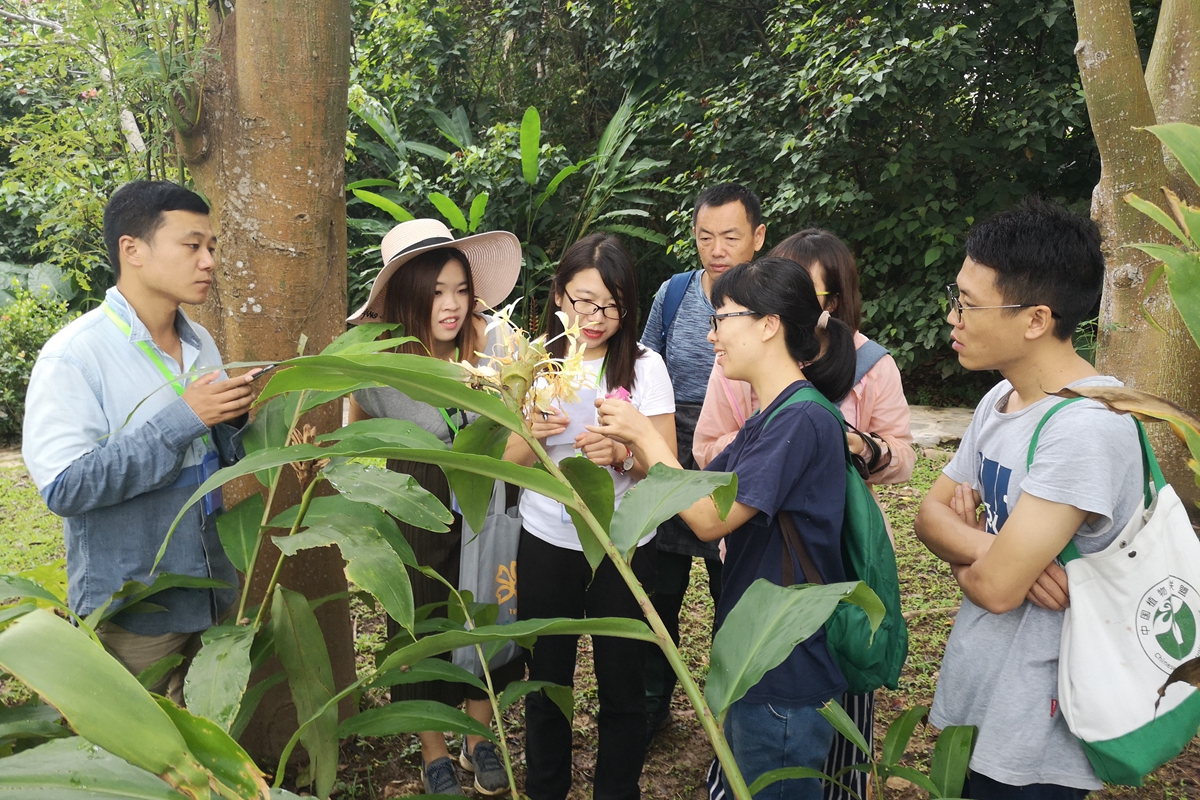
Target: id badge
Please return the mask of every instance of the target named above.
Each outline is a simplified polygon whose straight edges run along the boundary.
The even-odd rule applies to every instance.
[[[568,510],[564,504],[560,503],[560,515],[562,523],[573,525],[573,521],[570,515]]]
[[[204,496],[203,500],[204,512],[206,516],[212,516],[223,510],[222,487],[219,486]],[[201,465],[201,482],[205,482],[221,468],[219,455],[214,451],[207,451]]]

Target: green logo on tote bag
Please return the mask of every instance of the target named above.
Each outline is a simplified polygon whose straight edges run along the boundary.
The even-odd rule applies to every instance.
[[[1197,597],[1195,588],[1183,580],[1172,576],[1151,587],[1143,596],[1138,606],[1136,628],[1144,651],[1154,664],[1165,673],[1170,674],[1180,663],[1197,655]]]

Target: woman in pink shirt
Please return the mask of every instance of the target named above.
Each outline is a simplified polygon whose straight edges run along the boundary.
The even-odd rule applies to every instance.
[[[893,358],[885,353],[870,367],[839,404],[845,420],[859,432],[849,431],[847,437],[851,451],[862,458],[869,472],[868,484],[904,483],[912,476],[915,460],[909,410],[903,391],[900,372]],[[824,309],[855,332],[855,345],[861,357],[879,347],[858,331],[861,324],[861,300],[857,267],[852,253],[838,237],[822,229],[806,229],[785,239],[770,251],[770,256],[787,258],[808,269]],[[734,439],[747,417],[759,409],[758,400],[748,383],[726,379],[718,362],[713,367],[695,433],[693,455],[701,469],[710,462]],[[873,745],[873,694],[843,696],[842,704],[869,743]],[[840,734],[834,740],[823,771],[830,775],[867,757]],[[866,773],[850,771],[841,779],[862,797],[866,796]],[[849,800],[850,794],[830,783],[825,788],[825,800]]]

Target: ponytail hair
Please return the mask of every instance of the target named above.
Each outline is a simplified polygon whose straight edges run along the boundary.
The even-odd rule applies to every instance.
[[[823,313],[811,276],[805,268],[790,259],[769,256],[728,270],[717,279],[712,288],[712,305],[719,308],[726,300],[743,306],[760,316],[775,315],[781,319],[787,351],[801,366],[805,376],[826,398],[836,403],[841,401],[852,389],[856,366],[856,353],[853,330],[836,318],[826,314],[824,328],[818,328]]]

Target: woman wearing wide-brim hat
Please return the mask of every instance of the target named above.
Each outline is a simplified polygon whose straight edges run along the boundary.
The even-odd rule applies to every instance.
[[[399,345],[397,351],[429,355],[449,361],[476,360],[476,351],[503,354],[503,337],[498,326],[489,333],[479,306],[497,307],[508,297],[520,273],[521,253],[518,240],[512,233],[496,231],[455,239],[443,223],[428,218],[399,223],[382,239],[381,250],[384,265],[373,284],[368,301],[347,320],[352,324],[382,322],[403,324],[405,334],[420,340]],[[455,434],[476,416],[458,409],[442,409],[417,401],[393,387],[375,387],[355,391],[350,401],[350,422],[373,418],[389,418],[415,423],[450,445]],[[435,533],[397,521],[421,565],[430,566],[457,587],[462,539],[462,517],[455,512],[449,533]],[[491,707],[486,695],[467,685],[437,681],[391,687],[391,700],[433,700],[456,706],[465,699],[467,714],[487,726],[491,722]],[[420,732],[425,790],[431,794],[463,794],[443,732]],[[475,774],[475,789],[487,794],[502,794],[507,788],[507,775],[494,745],[479,737],[467,737],[460,763]],[[389,470],[409,474],[448,508],[452,505],[448,481],[437,466],[393,459],[386,462]],[[415,606],[447,601],[450,592],[444,586],[410,569]],[[519,659],[491,671],[496,690],[524,676],[524,662]],[[388,619],[389,639],[401,632],[397,623]]]

